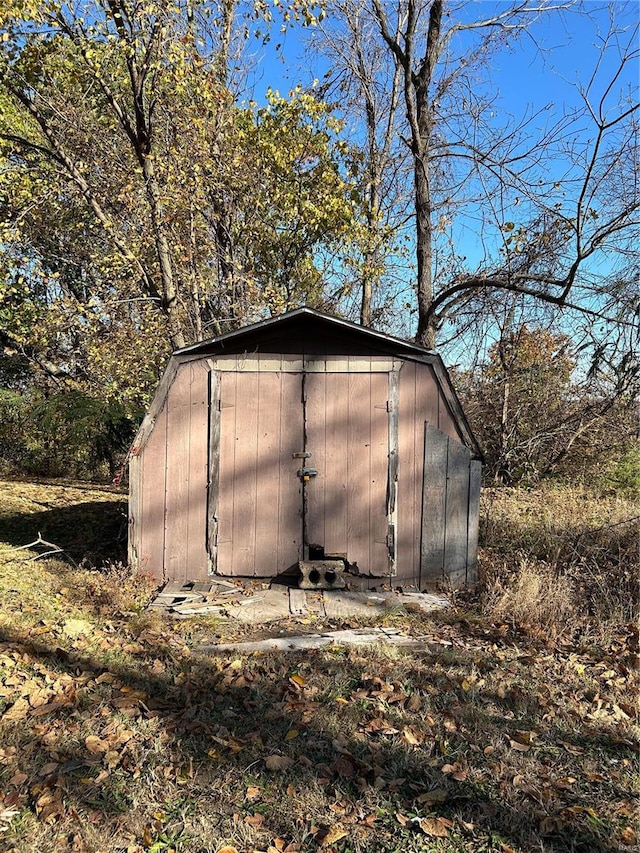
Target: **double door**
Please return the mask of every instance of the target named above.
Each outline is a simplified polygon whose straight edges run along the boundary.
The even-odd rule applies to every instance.
[[[209,523],[209,548],[213,571],[223,575],[274,577],[304,558],[343,557],[364,573],[383,577],[391,572],[393,556],[393,519],[390,512],[389,441],[389,371],[324,370],[296,371],[212,371],[212,444],[210,456]]]

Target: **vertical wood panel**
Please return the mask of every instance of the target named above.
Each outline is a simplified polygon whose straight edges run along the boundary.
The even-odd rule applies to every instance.
[[[331,482],[327,480],[331,473],[327,453],[327,423],[330,416],[327,407],[327,387],[328,381],[326,373],[309,373],[305,379],[306,403],[306,416],[307,450],[314,454],[307,460],[300,460],[300,468],[304,463],[318,471],[317,476],[310,481],[306,487],[307,499],[307,528],[308,544],[326,547],[326,510],[333,511],[326,503],[330,500]]]
[[[287,569],[299,559],[301,528],[300,505],[300,485],[295,475],[300,463],[292,454],[302,449],[301,378],[299,374],[259,372],[227,373],[220,373],[221,389],[218,525],[218,572],[225,575],[271,577]]]
[[[386,408],[389,397],[389,379],[386,373],[371,373],[370,417],[370,464],[369,475],[370,491],[368,536],[370,545],[369,572],[383,577],[390,573],[389,551],[386,537],[388,532],[389,524],[387,509],[387,492],[389,472],[389,413]]]
[[[190,363],[190,415],[189,428],[190,438],[188,476],[189,506],[187,540],[187,579],[192,580],[206,580],[208,576],[208,558],[206,546],[207,518],[208,446],[208,370],[204,361]]]
[[[234,487],[236,417],[237,413],[236,398],[236,385],[238,374],[230,372],[218,373],[220,385],[220,440],[219,463],[218,537],[217,572],[226,575],[234,574],[233,553],[233,533]]]
[[[438,409],[439,413],[438,420],[439,429],[451,438],[459,442],[463,440],[460,432],[441,391],[438,394]]]
[[[323,467],[326,473],[324,500],[325,552],[332,555],[347,554],[349,545],[348,532],[349,527],[347,489],[350,473],[348,464],[349,406],[349,375],[345,373],[325,375],[326,389],[325,396],[326,404],[325,427],[325,457]]]
[[[398,431],[399,441],[398,486],[397,495],[398,507],[397,554],[397,573],[399,577],[406,578],[417,577],[419,572],[419,537],[417,533],[420,517],[420,503],[416,504],[415,473],[415,424],[416,420],[415,399],[416,364],[412,362],[404,362],[400,369],[399,392],[399,420]]]
[[[371,374],[349,374],[348,401],[347,462],[348,466],[347,483],[347,535],[349,561],[357,564],[361,571],[368,573],[371,562],[370,545],[369,509],[371,501],[371,481],[370,477],[371,463]]]
[[[413,534],[414,548],[414,562],[416,566],[420,566],[422,561],[421,542],[423,511],[423,490],[425,457],[424,450],[425,434],[424,425],[427,421],[435,427],[437,424],[437,396],[434,397],[429,366],[421,364],[416,364],[415,395],[415,410],[413,428],[414,445],[413,456],[413,486],[414,526]]]
[[[235,436],[234,494],[232,536],[233,542],[233,574],[245,576],[255,575],[257,484],[258,470],[257,443],[260,373],[238,373],[237,378]]]
[[[279,502],[282,489],[288,485],[281,481],[282,471],[280,402],[281,375],[277,373],[259,373],[258,378],[258,393],[254,403],[257,410],[256,483],[255,528],[255,546],[254,573],[263,576],[275,576],[283,569],[278,564],[279,554],[278,539],[284,532],[279,529]]]
[[[467,583],[473,583],[477,581],[477,555],[479,528],[479,507],[481,483],[481,461],[471,460],[469,472],[469,499],[467,545],[467,572],[466,579]]]
[[[428,421],[432,426],[439,428],[439,391],[434,372],[430,365],[418,364],[416,368],[416,444],[422,451],[424,421]]]
[[[165,543],[165,569],[167,576],[172,579],[187,579],[187,549],[186,545],[188,532],[189,497],[188,489],[190,436],[189,432],[190,410],[190,365],[184,364],[178,370],[167,397],[167,435]]]
[[[166,434],[167,408],[166,404],[157,416],[155,425],[140,456],[141,478],[141,500],[140,511],[143,521],[140,532],[139,568],[143,571],[149,572],[159,580],[167,576],[164,560],[166,479]]]
[[[302,376],[298,373],[281,373],[280,378],[280,390],[276,400],[279,404],[280,422],[280,445],[279,449],[280,483],[277,518],[278,572],[286,570],[303,557],[302,551],[301,484],[295,473],[299,467],[299,460],[293,458],[293,454],[301,450],[303,446],[303,424],[301,399],[302,387]],[[272,406],[275,401],[268,401]]]
[[[470,454],[467,448],[457,441],[449,439],[449,446],[447,488],[446,516],[445,558],[444,563],[445,572],[454,586],[466,583],[469,494],[469,472]]]
[[[420,583],[426,583],[441,579],[445,570],[445,547],[447,511],[447,474],[449,443],[449,438],[428,423],[424,426],[424,470],[422,504],[421,560]]]
[[[389,545],[390,572],[396,576],[398,569],[397,555],[398,543],[398,479],[399,457],[399,368],[395,367],[389,374],[388,383],[389,414],[388,425],[388,474],[387,497],[387,511],[389,526],[389,530],[392,540]]]
[[[207,547],[212,573],[218,573],[218,554],[220,483],[220,434],[221,428],[220,395],[221,391],[219,376],[213,368],[209,370],[209,384],[208,403],[209,409],[208,446],[208,458],[209,470],[208,474]]]
[[[142,521],[142,516],[140,511],[141,503],[141,469],[139,456],[131,455],[129,462],[129,491],[128,514],[128,564],[135,570],[140,569],[138,558],[140,551],[140,536]]]

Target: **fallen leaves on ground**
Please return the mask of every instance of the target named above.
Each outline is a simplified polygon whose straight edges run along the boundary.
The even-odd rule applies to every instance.
[[[635,626],[618,626],[608,644],[579,647],[538,645],[508,624],[491,625],[477,610],[401,617],[403,630],[430,637],[427,649],[417,652],[333,647],[293,657],[286,654],[198,655],[195,638],[200,622],[166,623],[142,611],[139,581],[129,587],[122,573],[86,573],[53,561],[20,566],[0,561],[0,592],[6,605],[0,612],[0,771],[5,781],[0,806],[2,844],[25,853],[54,848],[63,837],[70,851],[189,851],[199,842],[220,853],[307,853],[353,849],[374,853],[434,844],[443,851],[522,853],[543,837],[560,853],[570,850],[572,836],[583,839],[584,849],[632,849],[637,842],[633,755],[638,743],[630,699],[639,677],[633,665],[638,646]],[[213,622],[208,631],[240,630]]]

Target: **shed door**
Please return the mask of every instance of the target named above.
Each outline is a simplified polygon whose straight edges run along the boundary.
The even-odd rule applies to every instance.
[[[303,439],[303,415],[300,374],[267,372],[218,372],[219,447],[211,449],[212,481],[218,465],[218,483],[213,483],[210,501],[210,523],[216,530],[210,533],[210,551],[214,571],[226,575],[272,577],[298,562],[302,544],[301,483],[295,474],[300,464],[292,455],[301,450]],[[213,411],[212,424],[217,414]]]
[[[390,573],[389,528],[387,505],[389,416],[387,410],[389,391],[389,376],[387,372],[337,373],[308,373],[305,377],[305,394],[306,449],[313,454],[306,463],[318,471],[306,487],[306,534],[312,557],[314,546],[319,546],[327,556],[342,555],[357,565],[361,572],[382,576]]]
[[[212,390],[212,428],[209,547],[214,571],[224,575],[274,577],[307,556],[344,556],[362,572],[384,577],[390,572],[389,531],[387,508],[388,454],[388,373],[313,373],[255,372],[241,371],[213,374],[219,399],[218,403]],[[304,482],[298,474],[305,467],[318,472]]]

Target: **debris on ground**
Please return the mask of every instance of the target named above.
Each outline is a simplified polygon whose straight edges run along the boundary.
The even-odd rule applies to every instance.
[[[149,605],[149,610],[159,610],[176,619],[183,619],[204,615],[234,619],[247,625],[287,619],[291,616],[304,616],[310,613],[331,619],[382,615],[398,607],[417,607],[427,612],[448,607],[452,604],[446,596],[434,593],[363,590],[359,591],[335,590],[308,591],[293,587],[266,584],[242,586],[220,579],[209,581],[172,581],[166,584]]]

